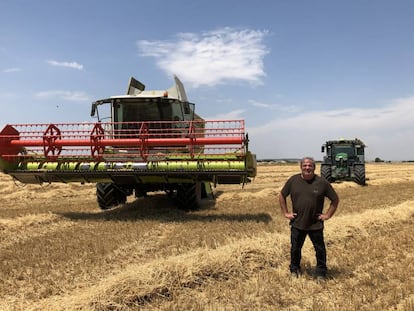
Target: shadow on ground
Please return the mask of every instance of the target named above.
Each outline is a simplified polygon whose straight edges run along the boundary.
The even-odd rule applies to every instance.
[[[109,210],[99,211],[91,213],[85,212],[59,212],[58,214],[73,220],[102,220],[109,221],[113,220],[120,221],[155,220],[168,222],[172,222],[202,221],[206,222],[215,221],[230,221],[243,222],[247,221],[269,223],[273,218],[267,213],[224,213],[220,213],[215,206],[214,200],[206,201],[202,203],[201,208],[195,211],[185,211],[178,208],[167,196],[161,194],[143,198],[139,198],[134,201]]]

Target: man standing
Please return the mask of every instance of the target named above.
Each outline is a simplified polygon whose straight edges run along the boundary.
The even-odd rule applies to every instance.
[[[305,157],[300,161],[301,173],[291,176],[286,182],[279,195],[279,203],[284,217],[290,220],[291,230],[291,255],[290,270],[293,275],[298,276],[300,272],[301,252],[306,236],[309,236],[315,249],[317,265],[316,268],[316,275],[318,279],[325,279],[327,271],[326,258],[326,251],[323,232],[324,222],[332,217],[336,210],[339,202],[339,197],[329,182],[319,176],[315,175],[315,162],[313,158]],[[330,205],[326,213],[323,213],[324,201],[325,197],[329,198]],[[290,195],[292,203],[292,212],[288,211],[286,198]]]

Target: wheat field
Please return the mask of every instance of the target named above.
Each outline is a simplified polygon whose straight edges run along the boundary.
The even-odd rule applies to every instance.
[[[313,248],[309,240],[305,241],[302,264],[305,273],[297,279],[291,278],[288,270],[289,260],[289,222],[282,217],[277,201],[278,194],[287,177],[299,171],[299,165],[259,165],[257,178],[243,187],[238,185],[218,185],[215,189],[216,202],[206,202],[199,211],[185,212],[178,209],[162,193],[153,193],[146,198],[130,198],[126,204],[103,212],[97,207],[94,184],[23,185],[13,181],[8,175],[0,174],[0,310],[330,310],[414,310],[414,228],[414,163],[369,163],[366,167],[367,187],[350,182],[333,183],[341,199],[336,215],[325,223],[325,232],[328,254],[328,280],[317,282],[312,275],[315,261]]]

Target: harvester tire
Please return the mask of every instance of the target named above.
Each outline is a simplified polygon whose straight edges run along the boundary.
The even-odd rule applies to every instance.
[[[357,184],[362,185],[366,185],[365,170],[365,166],[363,165],[355,165],[354,168],[354,180]]]
[[[114,207],[120,204],[124,204],[126,201],[126,194],[116,185],[112,183],[96,183],[96,191],[97,199],[99,206],[102,210],[106,210],[110,208]]]
[[[179,184],[177,188],[175,199],[179,208],[187,211],[196,210],[200,208],[200,204],[199,199],[197,193],[197,184],[195,183],[182,183],[184,184]]]
[[[334,179],[332,177],[332,173],[331,166],[329,165],[322,165],[321,168],[321,177],[325,178],[330,183],[334,181]]]

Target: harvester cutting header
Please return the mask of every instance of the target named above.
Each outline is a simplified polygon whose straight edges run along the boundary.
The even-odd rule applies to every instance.
[[[97,122],[86,123],[46,124],[7,124],[0,133],[0,170],[23,183],[79,182],[84,183],[96,183],[96,193],[99,206],[104,210],[126,202],[127,197],[133,194],[137,197],[141,197],[152,191],[164,191],[184,209],[195,209],[199,207],[200,199],[211,196],[211,184],[244,184],[249,182],[251,178],[256,176],[256,158],[248,149],[248,137],[245,131],[244,120],[222,120],[208,121],[203,119],[195,113],[194,104],[189,102],[181,81],[175,76],[175,83],[170,89],[146,91],[143,84],[131,77],[128,86],[126,95],[114,96],[92,103],[91,116],[97,118]]]

